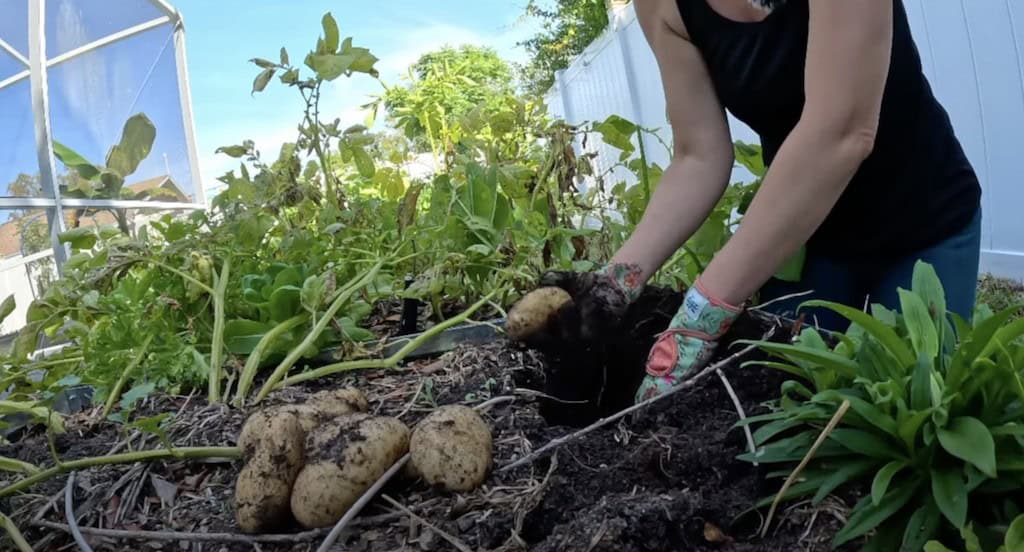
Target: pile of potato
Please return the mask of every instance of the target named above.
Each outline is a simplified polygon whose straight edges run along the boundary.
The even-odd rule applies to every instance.
[[[241,530],[247,533],[259,533],[279,530],[294,520],[309,529],[332,526],[390,468],[406,454],[411,457],[405,473],[443,490],[458,492],[470,491],[483,483],[492,466],[492,437],[489,427],[475,410],[461,405],[442,406],[427,416],[412,429],[396,418],[369,414],[367,398],[358,389],[344,388],[315,394],[306,403],[274,406],[253,413],[244,423],[238,439],[244,464],[236,482],[235,499],[236,519]]]

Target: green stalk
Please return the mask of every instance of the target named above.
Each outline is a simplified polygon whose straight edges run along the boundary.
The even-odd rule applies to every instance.
[[[120,396],[131,374],[141,363],[148,351],[151,343],[153,339],[153,335],[149,335],[145,340],[138,352],[132,359],[119,378],[107,399],[101,416],[105,418],[109,415],[114,405]]]
[[[265,383],[253,402],[258,403],[267,397],[282,379],[288,371],[320,336],[340,309],[357,290],[362,288],[371,283],[385,263],[380,261],[369,270],[351,286],[346,287],[345,291],[339,294],[320,318],[312,330],[298,346],[294,347],[284,360],[278,365]]]
[[[434,326],[411,341],[390,357],[383,359],[348,361],[327,365],[317,369],[295,375],[285,379],[276,388],[281,388],[298,383],[342,372],[364,369],[391,369],[396,367],[410,354],[426,342],[449,328],[465,322],[480,308],[489,303],[499,290],[495,290],[460,314]]]
[[[33,552],[32,548],[27,542],[17,527],[10,518],[0,512],[0,524],[10,537],[16,548],[20,552]]]
[[[174,268],[162,262],[151,259],[143,259],[143,261],[148,262],[176,274],[177,275],[199,287],[204,291],[212,295],[216,294],[213,288],[188,274],[180,270]]]
[[[225,302],[226,291],[230,273],[230,257],[226,257],[223,262],[221,272],[215,283],[216,288],[212,294],[214,306],[214,323],[210,359],[210,367],[208,397],[210,403],[220,402],[221,374],[224,352]]]
[[[8,496],[66,472],[104,465],[118,464],[171,459],[200,459],[215,458],[236,459],[241,457],[241,450],[237,447],[183,447],[185,448],[147,450],[106,456],[92,457],[63,462],[58,466],[52,467],[0,489],[0,498]]]
[[[309,319],[309,315],[304,313],[295,316],[278,324],[264,335],[248,357],[239,380],[235,398],[235,406],[240,408],[243,406],[266,350],[283,334],[300,325]]]
[[[641,180],[644,187],[645,199],[645,205],[650,203],[652,192],[650,186],[650,182],[644,141],[643,130],[638,127],[637,134],[641,164],[640,175]]]
[[[36,465],[12,458],[0,456],[0,470],[18,473],[23,473],[29,475],[34,475],[42,470]]]

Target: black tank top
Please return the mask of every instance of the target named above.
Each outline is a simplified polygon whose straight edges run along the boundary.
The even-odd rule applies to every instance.
[[[933,244],[961,230],[978,213],[981,191],[978,179],[953,130],[948,114],[935,98],[923,70],[902,0],[891,0],[894,5],[894,35],[890,66],[873,153],[864,161],[832,211],[808,243],[808,251],[819,255],[848,257],[889,257],[903,255]],[[736,22],[717,13],[703,0],[676,0],[692,43],[702,54],[721,103],[760,136],[766,165],[771,163],[783,141],[799,120],[804,102],[804,69],[808,32],[808,0],[788,0],[759,23]]]

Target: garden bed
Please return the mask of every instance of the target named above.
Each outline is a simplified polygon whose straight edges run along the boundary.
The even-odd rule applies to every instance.
[[[493,429],[495,470],[480,489],[460,495],[443,494],[414,481],[396,479],[383,490],[400,508],[381,497],[371,503],[338,542],[347,550],[536,550],[540,551],[661,550],[828,550],[846,505],[831,498],[815,508],[802,504],[780,506],[766,539],[756,536],[767,509],[753,510],[754,503],[777,490],[779,479],[765,480],[766,469],[735,459],[748,447],[742,429],[733,427],[739,416],[721,379],[711,376],[634,417],[627,417],[572,440],[525,466],[501,470],[539,447],[631,402],[631,381],[638,381],[647,347],[678,304],[678,294],[649,293],[630,326],[635,327],[597,349],[562,343],[558,350],[536,351],[504,342],[460,347],[436,359],[423,359],[400,370],[331,377],[276,392],[269,401],[290,403],[326,387],[355,385],[369,397],[371,411],[400,418],[411,426],[441,403],[479,404],[495,397],[515,397],[487,408],[485,418]],[[315,550],[325,538],[327,530],[256,538],[238,533],[231,504],[240,461],[161,461],[93,468],[78,473],[72,498],[80,527],[115,531],[87,536],[95,550]],[[137,418],[171,412],[167,436],[177,446],[233,446],[246,413],[220,405],[208,405],[199,393],[189,397],[152,395],[133,416]],[[0,501],[37,550],[58,550],[73,542],[64,527],[66,476],[33,486],[29,493]],[[67,420],[68,432],[54,443],[63,460],[160,446],[157,436],[106,422],[93,423],[97,413],[88,411]],[[736,359],[724,369],[747,416],[765,411],[761,403],[777,396],[783,374],[756,368],[740,368]],[[0,450],[0,454],[49,466],[47,438],[37,433]],[[739,349],[728,344],[738,338],[759,338],[772,323],[746,315],[717,353],[723,359]],[[601,403],[571,404],[543,398],[543,391],[576,401],[599,395]],[[788,328],[776,327],[776,340],[789,337]]]

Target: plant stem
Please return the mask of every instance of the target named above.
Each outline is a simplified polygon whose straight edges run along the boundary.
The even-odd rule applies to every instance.
[[[214,323],[210,357],[210,364],[208,398],[210,403],[216,403],[220,401],[221,372],[223,361],[225,314],[225,298],[230,272],[231,259],[228,255],[223,262],[221,272],[215,283],[216,288],[212,295],[214,307]]]
[[[186,447],[184,448],[147,450],[106,456],[91,457],[64,462],[59,465],[44,470],[37,474],[0,488],[0,498],[8,496],[66,472],[104,465],[130,463],[169,459],[200,459],[213,458],[236,459],[241,457],[241,450],[237,447]]]
[[[348,300],[355,291],[364,287],[373,280],[384,265],[384,261],[379,261],[352,285],[346,287],[345,291],[337,296],[311,331],[300,344],[295,347],[277,367],[265,383],[253,402],[258,404],[270,394],[288,371],[319,337],[340,309]]]
[[[39,467],[33,464],[12,458],[0,456],[0,470],[12,472],[23,473],[29,475],[33,475],[42,471]]]
[[[146,258],[141,260],[157,266],[158,266],[177,275],[199,287],[204,291],[212,295],[215,293],[213,288],[184,272],[174,268],[162,262]]]
[[[492,297],[497,294],[499,290],[495,290],[460,314],[432,327],[418,336],[388,358],[383,359],[348,361],[328,365],[284,379],[274,388],[281,388],[298,383],[341,372],[364,369],[388,369],[396,367],[410,354],[426,342],[449,328],[467,321],[474,312],[490,302]]]
[[[637,137],[639,148],[639,152],[641,164],[640,169],[640,176],[644,191],[645,205],[649,204],[651,198],[652,192],[650,185],[649,173],[648,169],[643,130],[639,126],[637,129]]]
[[[283,334],[300,325],[310,318],[308,314],[299,314],[275,326],[262,337],[248,357],[242,372],[236,392],[235,401],[235,406],[239,408],[243,406],[266,350]]]
[[[16,548],[20,552],[33,552],[32,548],[27,542],[22,534],[10,518],[2,513],[0,513],[0,524],[10,537]]]
[[[151,333],[145,340],[139,350],[122,373],[108,397],[102,412],[102,418],[106,418],[110,413],[119,397],[131,374],[141,363],[148,351],[153,338]]]

